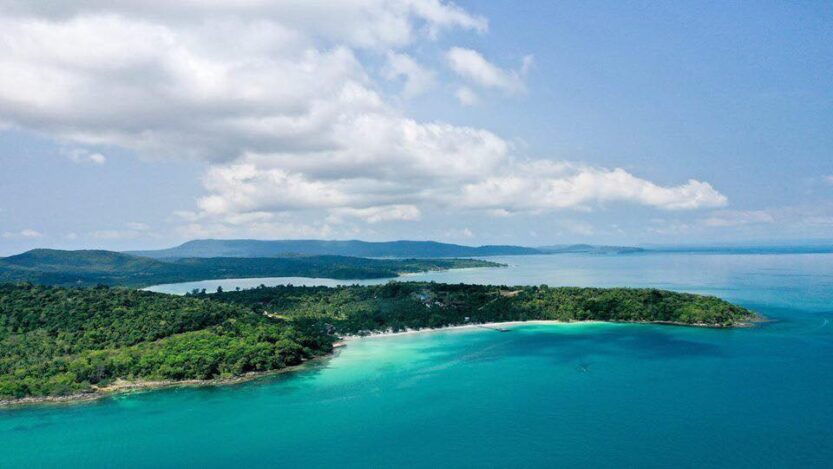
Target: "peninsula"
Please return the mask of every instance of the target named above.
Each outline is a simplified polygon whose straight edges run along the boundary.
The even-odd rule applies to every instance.
[[[93,398],[118,389],[189,383],[227,382],[280,370],[332,352],[334,343],[342,336],[481,323],[535,320],[644,322],[714,327],[734,327],[757,319],[753,312],[714,297],[650,289],[549,288],[392,282],[384,285],[335,287],[262,287],[244,291],[176,296],[124,288],[66,288],[24,284],[0,284],[0,399],[4,404],[43,400]]]

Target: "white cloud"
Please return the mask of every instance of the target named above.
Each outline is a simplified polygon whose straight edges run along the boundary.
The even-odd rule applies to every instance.
[[[234,159],[244,149],[267,151],[278,149],[311,151],[327,144],[327,135],[335,121],[382,106],[365,69],[354,54],[354,48],[386,49],[406,45],[425,35],[417,31],[424,27],[434,32],[454,27],[483,30],[484,22],[454,6],[434,0],[356,0],[323,4],[316,2],[208,2],[86,2],[49,8],[49,16],[17,16],[0,12],[0,119],[75,142],[120,145],[151,156],[187,156],[220,160]],[[426,77],[411,67],[411,91],[425,85]],[[25,2],[5,2],[6,11],[39,10]]]
[[[633,202],[666,210],[681,210],[708,207],[719,207],[727,204],[727,199],[709,184],[693,179],[682,185],[665,187],[637,177],[621,169],[608,169],[542,161],[512,164],[497,172],[498,176],[488,176],[476,182],[464,185],[458,204],[464,207],[514,211],[548,210],[570,208],[588,208],[594,205],[612,202]]]
[[[27,228],[20,231],[14,232],[3,232],[0,236],[5,239],[29,239],[42,238],[44,235],[40,232],[31,228]]]
[[[100,14],[113,14],[149,21],[165,21],[174,24],[231,18],[240,23],[240,30],[234,32],[241,33],[247,23],[255,27],[268,27],[270,23],[278,23],[330,43],[346,44],[352,47],[375,48],[402,47],[421,37],[435,38],[441,32],[452,29],[461,29],[482,33],[488,30],[488,21],[483,17],[471,14],[456,5],[440,0],[341,0],[334,2],[283,0],[77,0],[70,2],[33,2],[26,0],[0,0],[0,10],[8,14],[49,19],[58,21],[77,16],[88,16]],[[224,36],[216,40],[232,47],[250,39],[245,33],[228,42]]]
[[[389,52],[387,56],[387,63],[383,71],[383,76],[389,80],[394,80],[400,78],[404,78],[403,96],[407,98],[411,98],[423,93],[433,87],[435,83],[435,73],[425,68],[419,64],[412,58],[405,54]]]
[[[660,186],[622,170],[522,159],[508,141],[489,130],[411,119],[385,100],[366,56],[386,59],[382,77],[404,80],[403,95],[414,96],[431,86],[434,74],[413,60],[410,52],[448,29],[486,32],[486,20],[440,0],[351,0],[327,2],[213,0],[209,2],[146,0],[121,1],[31,2],[0,0],[0,121],[48,135],[67,145],[112,145],[132,150],[146,158],[196,158],[209,163],[202,179],[205,191],[193,210],[179,214],[183,233],[221,236],[241,232],[276,236],[282,233],[309,236],[342,234],[327,223],[286,220],[286,213],[304,213],[307,220],[363,220],[368,223],[419,219],[428,207],[506,215],[519,212],[590,208],[610,202],[628,202],[671,210],[723,206],[727,199],[704,181],[691,180],[680,185]],[[525,90],[524,77],[533,60],[529,56],[516,71],[496,67],[474,50],[454,48],[447,52],[448,64],[463,77],[480,86],[516,93]],[[131,237],[147,231],[134,226],[92,233],[98,237]],[[87,150],[70,150],[68,158],[100,164],[107,158]],[[478,97],[465,86],[456,92],[460,102],[473,104]]]
[[[90,163],[98,165],[103,165],[106,161],[106,157],[100,153],[96,152],[92,152],[85,149],[77,148],[68,150],[65,149],[60,152],[74,163]]]
[[[43,237],[43,234],[35,230],[31,229],[25,229],[20,232],[20,236],[27,238],[38,238]]]
[[[832,175],[825,177],[825,180],[828,184],[833,185],[833,175]]]
[[[754,224],[763,224],[774,223],[775,219],[772,214],[764,210],[736,211],[723,210],[714,212],[707,218],[703,220],[704,225],[712,227],[733,227]]]
[[[446,59],[449,66],[454,72],[466,79],[483,87],[500,89],[509,93],[517,93],[526,91],[524,80],[526,74],[533,62],[532,56],[524,57],[521,68],[517,71],[503,69],[486,60],[480,53],[474,50],[458,47],[452,47],[446,54]]]
[[[411,205],[388,205],[386,206],[376,206],[358,209],[354,208],[340,208],[332,210],[331,213],[336,221],[343,217],[352,217],[362,219],[369,223],[376,223],[386,221],[418,221],[421,217],[421,212],[418,207]]]
[[[477,94],[469,88],[465,86],[460,86],[455,93],[455,97],[456,97],[459,103],[465,106],[473,106],[479,103],[479,98]]]

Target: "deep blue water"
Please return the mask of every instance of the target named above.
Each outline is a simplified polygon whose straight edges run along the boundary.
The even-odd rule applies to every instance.
[[[729,330],[619,324],[523,325],[504,333],[485,330],[456,330],[353,341],[333,358],[296,373],[231,387],[156,391],[122,396],[85,404],[0,411],[0,467],[167,467],[180,466],[329,467],[832,467],[833,456],[833,254],[767,255],[652,254],[619,256],[563,255],[501,258],[510,268],[443,272],[408,277],[453,282],[614,286],[650,286],[713,294],[748,306],[775,320],[758,328]]]

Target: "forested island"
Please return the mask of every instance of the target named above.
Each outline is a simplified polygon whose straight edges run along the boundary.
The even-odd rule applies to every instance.
[[[472,323],[523,321],[530,320],[648,322],[719,327],[728,327],[749,321],[755,315],[748,310],[715,297],[653,289],[528,286],[515,287],[463,284],[443,284],[431,282],[391,282],[382,285],[329,287],[317,286],[278,286],[209,294],[193,291],[188,296],[247,307],[257,313],[287,320],[319,321],[327,324],[335,334],[360,335],[377,331],[396,332],[411,329],[435,328]]]
[[[534,320],[655,322],[728,328],[755,320],[755,313],[715,297],[648,289],[625,289],[522,287],[393,282],[375,286],[313,287],[262,287],[250,290],[176,296],[122,288],[66,288],[24,284],[0,284],[0,398],[7,403],[29,398],[94,397],[120,388],[125,383],[136,385],[220,381],[283,369],[329,353],[340,336],[490,322]]]
[[[0,259],[0,282],[28,282],[45,285],[66,286],[93,286],[97,285],[143,287],[160,284],[215,279],[295,276],[300,277],[321,277],[343,280],[393,278],[405,273],[480,267],[498,267],[504,264],[474,259],[377,259],[334,255],[267,257],[231,257],[154,259],[110,251],[96,250],[68,251],[47,249],[36,249],[21,254]]]
[[[329,255],[371,257],[416,258],[434,258],[513,255],[544,254],[541,250],[530,247],[503,245],[467,246],[433,241],[412,241],[406,240],[379,242],[352,240],[262,240],[240,239],[204,239],[190,241],[170,249],[135,251],[127,253],[147,257],[163,259],[192,257],[269,257],[293,255]]]

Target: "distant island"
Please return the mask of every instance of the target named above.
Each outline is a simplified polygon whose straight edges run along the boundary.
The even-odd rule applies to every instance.
[[[432,241],[400,241],[374,242],[355,240],[340,241],[332,240],[287,240],[206,239],[189,241],[173,248],[156,250],[127,251],[127,254],[160,259],[206,257],[268,257],[294,255],[333,255],[384,258],[420,258],[475,257],[558,254],[620,255],[651,253],[780,254],[833,253],[833,240],[816,240],[802,244],[761,244],[752,243],[732,245],[662,245],[642,246],[598,245],[582,243],[537,246],[497,245],[470,246]]]
[[[97,285],[142,287],[160,284],[215,279],[295,276],[300,277],[324,277],[342,280],[363,279],[393,278],[405,273],[480,267],[499,267],[504,265],[483,260],[450,258],[442,259],[374,259],[332,255],[247,258],[230,257],[154,259],[116,252],[98,250],[68,251],[45,249],[37,249],[20,254],[0,259],[0,282],[29,282],[45,285],[68,286],[93,286]]]
[[[624,254],[641,253],[647,250],[640,247],[626,246],[604,245],[575,244],[569,245],[557,245],[536,247],[536,249],[546,254],[565,254],[574,253],[597,254]]]
[[[368,257],[383,257],[402,258],[473,257],[573,253],[619,253],[642,252],[641,248],[622,246],[600,246],[581,244],[537,247],[528,247],[508,245],[486,245],[477,247],[431,241],[407,241],[373,242],[354,240],[343,241],[325,240],[228,240],[207,239],[190,241],[174,248],[158,250],[130,251],[128,254],[159,259],[171,258],[218,257],[267,257],[291,255],[334,255]]]
[[[249,290],[175,296],[123,288],[68,288],[18,284],[0,284],[0,399],[4,404],[50,400],[93,398],[120,390],[178,384],[224,383],[285,369],[332,352],[334,343],[342,336],[496,322],[537,320],[643,322],[712,327],[735,327],[757,319],[753,312],[714,297],[649,289],[550,288],[391,282],[385,285],[334,287],[263,287]]]
[[[299,240],[194,240],[168,250],[119,252],[101,250],[77,250],[35,249],[16,255],[0,258],[0,282],[30,282],[43,285],[66,286],[93,286],[97,285],[143,287],[168,283],[237,278],[280,277],[290,276],[328,278],[343,280],[394,278],[402,274],[464,268],[499,267],[503,264],[468,257],[479,256],[585,253],[590,254],[624,254],[642,252],[641,248],[618,246],[599,246],[584,244],[536,247],[494,245],[475,247],[429,241],[404,241],[382,242]]]

